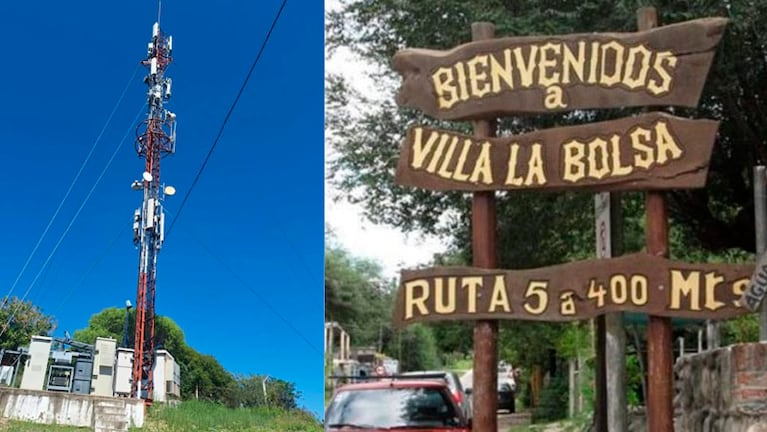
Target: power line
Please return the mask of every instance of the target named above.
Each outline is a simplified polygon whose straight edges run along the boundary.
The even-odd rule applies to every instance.
[[[0,332],[0,338],[5,333],[19,309],[39,278],[45,270],[61,244],[90,198],[96,188],[111,165],[125,140],[132,129],[132,127],[128,129],[119,142],[107,163],[103,169],[81,204],[71,219],[64,231],[59,238],[57,242],[21,299],[16,308],[11,314]],[[135,124],[143,110],[144,105],[143,102],[140,109],[131,124]]]
[[[97,146],[121,103],[140,66],[137,64],[131,76],[106,121],[85,159],[81,165],[77,173],[44,230],[11,287],[5,297],[9,298],[28,266],[58,215],[74,187]]]
[[[190,237],[194,239],[209,255],[218,261],[221,266],[229,272],[240,284],[251,292],[255,296],[277,317],[287,325],[290,329],[313,349],[318,352],[322,353],[323,351],[316,346],[300,331],[287,319],[281,314],[259,293],[254,289],[219,256],[214,252],[201,240],[201,236],[196,233],[192,229],[187,226],[187,230],[192,231]]]
[[[52,311],[51,315],[56,316],[57,314],[70,298],[73,293],[83,285],[87,278],[94,271],[98,265],[112,250],[117,243],[119,239],[123,237],[129,230],[133,223],[133,217],[130,217],[127,224],[121,225],[115,236],[97,258],[93,262],[89,268],[82,274],[77,283],[71,285],[69,289],[57,304],[58,309]]]
[[[166,232],[166,236],[170,234],[186,204],[191,193],[197,183],[221,137],[226,125],[238,102],[254,70],[264,51],[266,46],[288,0],[283,0],[282,4],[277,12],[257,54],[238,92],[225,117],[219,130],[192,183],[181,202],[174,218]],[[236,279],[263,303],[276,316],[281,320],[314,350],[321,352],[314,344],[297,329],[270,304],[255,290],[242,279],[232,268],[201,241],[199,236],[194,235],[194,239]]]
[[[191,193],[198,181],[219,141],[224,129],[246,86],[264,50],[288,0],[284,0],[273,20],[270,28],[266,35],[258,52],[235,98],[226,115],[210,149],[205,157],[201,166],[191,185],[187,191],[171,224],[166,232],[166,237],[168,236],[175,225]]]

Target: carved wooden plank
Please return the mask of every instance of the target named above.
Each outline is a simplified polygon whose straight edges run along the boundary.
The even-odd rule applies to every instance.
[[[549,321],[582,320],[609,312],[624,311],[664,316],[700,319],[727,319],[750,312],[739,303],[741,295],[748,285],[755,266],[751,264],[693,264],[675,261],[643,253],[638,253],[617,258],[583,261],[527,270],[493,270],[464,267],[443,267],[402,271],[393,317],[394,325],[400,327],[414,322],[452,320],[507,319]]]
[[[544,130],[516,136],[481,139],[448,131],[419,126],[411,127],[402,143],[396,178],[398,184],[434,190],[453,190],[468,191],[530,189],[561,190],[637,190],[699,188],[704,186],[718,127],[717,121],[685,119],[658,112],[616,120]]]
[[[396,101],[401,105],[419,109],[433,117],[448,120],[478,119],[526,112],[537,113],[600,108],[670,105],[693,107],[697,105],[717,46],[722,36],[728,20],[724,18],[703,18],[633,33],[601,33],[552,36],[509,37],[467,43],[446,51],[412,48],[398,51],[393,58],[393,67],[404,78]]]

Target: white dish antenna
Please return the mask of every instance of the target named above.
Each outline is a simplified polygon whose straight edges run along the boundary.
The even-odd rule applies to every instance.
[[[145,181],[150,182],[151,182],[153,178],[151,174],[148,172],[144,172],[142,175],[142,177]]]
[[[175,195],[176,191],[176,189],[172,186],[169,185],[164,188],[164,191],[165,195],[170,196],[171,196]]]

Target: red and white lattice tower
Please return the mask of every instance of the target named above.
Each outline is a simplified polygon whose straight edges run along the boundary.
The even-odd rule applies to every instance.
[[[160,28],[159,21],[153,25],[152,38],[148,45],[147,56],[142,62],[149,72],[144,81],[148,87],[147,97],[148,111],[146,119],[137,126],[136,150],[139,156],[145,159],[145,170],[140,181],[133,182],[134,190],[143,190],[143,204],[134,214],[134,242],[140,249],[134,346],[134,355],[131,396],[145,399],[150,405],[153,398],[153,371],[155,360],[155,300],[157,257],[164,239],[165,216],[162,204],[165,195],[173,195],[173,187],[163,187],[160,182],[160,161],[165,156],[175,152],[175,115],[164,108],[163,104],[171,97],[171,80],[165,76],[165,72],[172,59],[172,37],[164,35]]]

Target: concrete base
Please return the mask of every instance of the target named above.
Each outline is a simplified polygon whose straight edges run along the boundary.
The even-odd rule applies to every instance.
[[[130,426],[143,427],[145,410],[144,400],[53,392],[49,392],[0,387],[0,412],[4,418],[47,424],[69,425],[79,427],[91,427],[96,432],[127,432]]]

